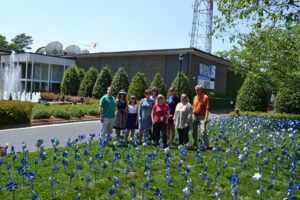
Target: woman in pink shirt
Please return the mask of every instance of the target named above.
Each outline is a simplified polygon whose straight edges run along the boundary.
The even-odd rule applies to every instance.
[[[168,104],[165,103],[165,99],[163,95],[159,94],[157,97],[156,103],[153,108],[152,111],[151,116],[153,125],[153,129],[154,141],[156,142],[156,146],[160,145],[159,144],[160,134],[161,131],[162,135],[163,143],[163,148],[167,148],[167,144],[166,125],[169,114],[169,108]]]

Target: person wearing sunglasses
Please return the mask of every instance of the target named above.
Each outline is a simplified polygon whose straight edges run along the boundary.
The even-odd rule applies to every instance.
[[[169,89],[169,93],[170,95],[167,101],[169,108],[169,116],[167,126],[167,141],[170,142],[171,145],[173,145],[173,143],[175,135],[175,127],[173,117],[175,110],[176,106],[179,102],[179,100],[177,96],[175,94],[175,89],[174,87],[170,87]],[[170,137],[171,134],[171,139]]]
[[[142,143],[143,133],[145,133],[145,136],[151,135],[152,124],[151,115],[152,109],[155,104],[154,99],[153,101],[150,97],[151,95],[151,91],[148,89],[146,90],[145,91],[145,98],[140,101],[138,112],[139,128],[139,134],[140,132],[139,140],[139,144],[141,144]]]
[[[126,128],[127,130],[125,138],[125,142],[127,142],[129,133],[131,132],[131,141],[135,140],[134,139],[134,130],[137,129],[138,129],[138,116],[137,118],[138,112],[138,108],[136,98],[133,94],[130,98],[130,100],[128,106],[128,110],[127,121]]]
[[[179,134],[179,143],[180,145],[187,144],[189,141],[189,131],[191,126],[190,126],[192,122],[193,108],[191,104],[189,102],[188,98],[186,94],[182,94],[181,97],[181,102],[177,104],[174,115],[174,120],[175,126]]]
[[[163,141],[163,148],[167,148],[167,144],[166,125],[169,114],[169,108],[168,104],[165,103],[165,99],[163,95],[159,94],[157,97],[157,102],[154,106],[152,110],[151,116],[153,125],[153,134],[155,139],[153,140],[156,142],[156,146],[159,146],[160,133],[161,133]]]
[[[152,94],[150,98],[153,100],[155,101],[153,102],[156,102],[158,94],[159,94],[159,91],[157,87],[153,87],[152,90]]]

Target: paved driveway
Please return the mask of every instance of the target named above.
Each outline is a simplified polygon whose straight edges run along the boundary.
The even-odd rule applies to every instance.
[[[52,147],[50,140],[53,138],[57,138],[60,142],[60,146],[65,146],[66,142],[67,142],[68,138],[74,139],[79,135],[85,134],[86,136],[91,133],[96,133],[96,137],[100,132],[101,127],[101,123],[97,120],[98,121],[92,121],[71,123],[57,124],[49,125],[37,126],[22,128],[8,129],[0,130],[0,146],[4,146],[8,143],[15,146],[16,151],[22,151],[21,144],[24,141],[30,151],[36,151],[35,142],[40,138],[44,139],[44,145],[46,149]],[[214,114],[210,113],[209,118],[220,117],[227,114]]]

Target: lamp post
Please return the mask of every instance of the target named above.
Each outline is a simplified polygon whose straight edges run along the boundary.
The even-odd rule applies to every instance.
[[[178,59],[179,59],[180,67],[179,73],[180,71],[179,78],[179,82],[178,95],[180,96],[181,81],[181,72],[183,60],[184,59],[183,54],[179,54]]]

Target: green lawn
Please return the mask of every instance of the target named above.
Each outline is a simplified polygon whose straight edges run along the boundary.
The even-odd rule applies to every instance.
[[[186,152],[182,166],[178,171],[181,156],[177,146],[170,146],[171,160],[170,166],[172,183],[167,194],[167,184],[165,184],[166,154],[164,150],[160,148],[156,158],[147,164],[151,164],[149,187],[145,190],[144,199],[160,199],[155,195],[155,191],[158,187],[162,192],[162,199],[184,199],[182,188],[185,171],[189,165],[190,169],[187,180],[191,179],[193,184],[189,199],[214,199],[214,191],[221,191],[220,196],[216,199],[232,199],[230,178],[235,172],[238,177],[238,182],[235,186],[237,190],[237,197],[244,199],[260,199],[256,191],[258,186],[262,186],[262,197],[266,200],[267,188],[274,181],[274,187],[269,191],[268,196],[274,199],[285,199],[291,176],[291,171],[294,171],[293,184],[293,192],[291,196],[300,199],[300,194],[295,187],[295,182],[300,180],[299,153],[295,155],[295,149],[299,148],[299,137],[300,123],[289,121],[273,121],[260,118],[229,118],[225,119],[210,121],[208,125],[211,146],[216,148],[216,152],[212,151],[201,151],[198,168],[195,160],[196,148],[189,148]],[[109,199],[109,191],[114,182],[114,176],[118,177],[119,183],[111,199],[130,199],[130,188],[135,187],[136,199],[142,199],[142,195],[145,179],[145,164],[144,147],[140,144],[140,158],[137,165],[137,150],[131,146],[131,151],[124,147],[124,160],[120,144],[114,153],[112,141],[105,149],[99,148],[99,152],[104,156],[100,161],[95,159],[98,143],[95,136],[94,142],[85,148],[83,142],[78,142],[75,146],[79,148],[80,157],[79,162],[81,168],[75,176],[70,187],[70,174],[76,169],[75,152],[75,147],[71,146],[67,157],[69,161],[65,172],[62,162],[63,158],[62,154],[69,147],[62,147],[58,148],[56,164],[57,169],[54,173],[56,183],[53,189],[53,199],[73,199],[80,193],[83,199]],[[51,199],[51,186],[48,180],[52,173],[53,155],[54,149],[46,149],[46,160],[41,160],[38,152],[31,152],[27,154],[28,161],[27,166],[29,171],[35,171],[34,158],[38,158],[36,177],[33,183],[33,188],[39,199]],[[23,183],[22,175],[18,175],[18,169],[21,165],[22,154],[18,154],[11,170],[11,179],[16,182],[18,187],[14,193],[16,199],[31,199],[31,184],[27,180]],[[0,199],[12,199],[12,193],[4,189],[9,177],[6,162],[12,163],[12,155],[3,157],[0,176]],[[207,163],[207,170],[204,175],[210,179],[210,186],[206,185],[204,180],[201,188],[200,173]],[[250,192],[253,174],[258,173],[257,166],[261,165],[261,179],[256,182]],[[133,157],[133,165],[130,169],[126,184],[126,168],[129,163],[125,160],[129,152]],[[145,155],[150,155],[158,150],[149,142],[145,150]],[[113,154],[117,152],[121,153],[121,159],[115,161],[112,169],[112,162]],[[273,164],[277,164],[278,168],[276,177],[271,181]],[[88,185],[88,198],[86,196],[86,174],[90,175],[92,181]],[[227,166],[223,175],[223,167],[229,148],[231,153],[228,157]],[[106,149],[109,153],[106,157],[107,167],[103,175],[103,167]],[[241,162],[237,154],[245,156],[245,150],[248,151],[248,157]],[[288,170],[288,163],[295,163],[295,169]],[[89,158],[93,156],[93,163],[90,172]],[[95,169],[100,172],[95,183]],[[218,169],[220,169],[220,175],[215,183],[215,179]],[[285,144],[287,153],[282,154],[282,148]],[[84,156],[85,149],[89,150],[89,156]],[[260,154],[256,164],[256,153]],[[187,181],[185,181],[183,188],[187,187]],[[264,159],[268,162],[263,167]],[[277,160],[273,161],[276,154]]]

